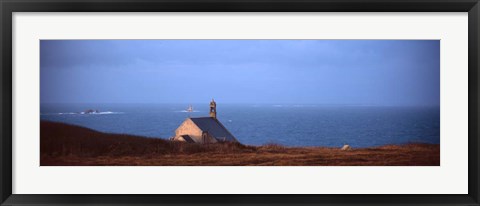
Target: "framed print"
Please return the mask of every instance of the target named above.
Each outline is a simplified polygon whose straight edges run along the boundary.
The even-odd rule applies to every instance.
[[[135,166],[282,166],[440,166],[440,40],[40,40],[40,166],[112,166],[116,165]],[[114,48],[124,52],[112,54]],[[399,60],[397,69],[391,64]],[[393,72],[383,73],[390,66]],[[119,66],[122,61],[131,66]],[[128,56],[137,56],[142,62]],[[345,73],[356,74],[346,78]],[[60,68],[72,68],[66,72]],[[103,132],[122,134],[117,136]],[[77,61],[74,56],[83,56]],[[116,101],[110,104],[103,101]]]
[[[478,1],[336,1],[194,1],[89,1],[55,2],[2,1],[2,53],[1,187],[2,205],[127,204],[190,205],[209,204],[284,205],[313,204],[343,205],[366,204],[405,205],[478,205],[478,59]]]

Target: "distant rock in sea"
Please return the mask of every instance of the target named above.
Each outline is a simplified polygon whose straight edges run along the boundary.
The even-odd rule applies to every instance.
[[[100,112],[98,110],[88,109],[88,110],[83,111],[85,112],[81,112],[81,114],[96,114]]]

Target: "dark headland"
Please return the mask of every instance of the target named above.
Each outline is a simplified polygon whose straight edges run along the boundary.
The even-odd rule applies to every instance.
[[[316,147],[286,147],[274,144],[259,146],[250,146],[237,143],[195,144],[129,135],[103,133],[82,127],[55,122],[41,121],[40,138],[40,166],[67,166],[122,165],[127,166],[131,165],[154,166],[170,165],[197,166],[211,165],[216,166],[239,166],[243,165],[274,166],[396,166],[440,166],[440,144],[416,144],[390,145],[378,147],[352,149],[344,152],[338,148]]]

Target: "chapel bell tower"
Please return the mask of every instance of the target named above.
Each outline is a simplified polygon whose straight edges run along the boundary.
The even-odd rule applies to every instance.
[[[213,98],[212,101],[210,103],[210,117],[214,118],[215,119],[217,118],[216,111],[216,103]]]

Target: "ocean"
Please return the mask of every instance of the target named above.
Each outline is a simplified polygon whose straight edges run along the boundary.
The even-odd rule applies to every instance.
[[[367,147],[393,144],[416,143],[440,143],[440,107],[400,107],[337,105],[261,105],[245,104],[241,105],[227,104],[217,104],[217,117],[224,125],[241,143],[251,145],[260,145],[273,143],[288,146],[316,146],[339,147],[348,144],[353,147]],[[208,116],[209,104],[193,104],[194,112],[186,112],[188,104],[41,104],[40,119],[77,125],[103,132],[128,134],[167,139],[174,135],[174,131],[186,118]],[[88,109],[99,110],[97,114],[80,114]]]

